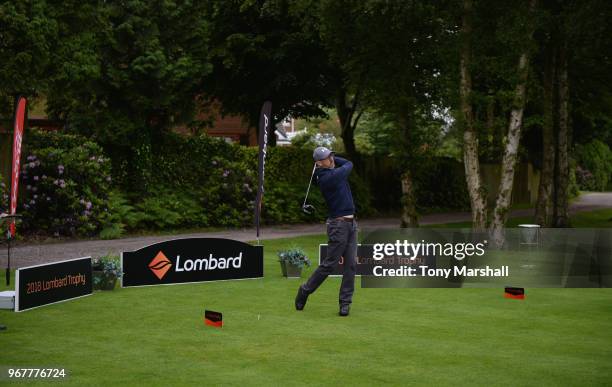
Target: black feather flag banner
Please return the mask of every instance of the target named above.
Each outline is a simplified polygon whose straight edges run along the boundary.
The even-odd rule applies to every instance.
[[[259,147],[258,170],[258,187],[255,205],[255,213],[256,235],[258,241],[259,241],[260,231],[260,224],[262,204],[264,191],[265,157],[266,159],[269,126],[271,122],[271,111],[272,105],[270,101],[266,101],[263,105],[261,109],[259,121],[259,138],[258,143]]]

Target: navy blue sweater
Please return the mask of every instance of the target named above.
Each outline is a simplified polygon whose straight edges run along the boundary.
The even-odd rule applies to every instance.
[[[326,201],[330,218],[334,218],[354,214],[355,210],[352,194],[348,181],[348,177],[353,167],[352,162],[338,156],[334,156],[335,164],[336,167],[332,169],[328,168],[317,168],[315,173],[317,183]]]

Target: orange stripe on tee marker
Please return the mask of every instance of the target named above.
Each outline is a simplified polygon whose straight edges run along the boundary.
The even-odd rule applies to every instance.
[[[508,287],[506,287],[505,290],[504,296],[505,298],[514,299],[525,299],[525,292],[524,288]]]
[[[205,324],[210,326],[217,327],[223,327],[223,322],[222,313],[208,310],[205,310],[205,314],[204,319]]]

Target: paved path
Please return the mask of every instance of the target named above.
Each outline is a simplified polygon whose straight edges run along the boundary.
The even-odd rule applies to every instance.
[[[12,267],[22,267],[36,264],[86,256],[101,256],[109,253],[118,254],[122,251],[132,251],[151,244],[175,238],[206,237],[227,238],[245,241],[255,240],[255,229],[234,229],[214,232],[192,233],[187,234],[132,237],[114,240],[86,240],[66,242],[23,245],[13,248],[11,254]],[[321,234],[325,232],[324,224],[301,224],[297,225],[273,226],[261,228],[261,239],[274,239],[306,235]],[[586,193],[571,204],[570,212],[587,211],[604,208],[612,208],[612,192],[604,193]],[[422,225],[470,221],[471,217],[470,213],[448,213],[424,215],[420,220]],[[394,228],[399,226],[399,218],[379,218],[377,219],[367,219],[359,221],[361,228]],[[534,214],[532,209],[513,210],[511,216],[528,216]],[[0,268],[6,267],[6,249],[0,251]]]

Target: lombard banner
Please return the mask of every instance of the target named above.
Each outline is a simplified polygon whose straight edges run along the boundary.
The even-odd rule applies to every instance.
[[[15,311],[17,312],[42,306],[85,296],[92,294],[92,266],[91,257],[80,258],[52,263],[21,268],[16,270],[16,280]]]
[[[159,285],[223,280],[251,279],[263,277],[263,246],[254,246],[240,241],[218,238],[187,238],[167,241],[147,246],[132,252],[124,252],[121,257],[123,270],[122,287]]]

